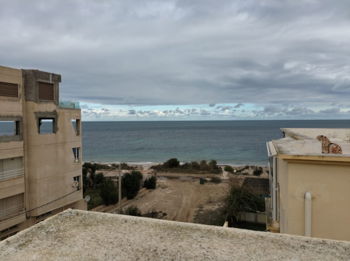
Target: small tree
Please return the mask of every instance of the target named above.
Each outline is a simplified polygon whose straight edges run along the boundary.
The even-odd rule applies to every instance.
[[[105,177],[104,177],[103,173],[99,173],[95,175],[94,180],[94,184],[97,186],[101,185],[104,181]]]
[[[230,189],[229,195],[226,199],[226,204],[227,218],[231,225],[232,224],[236,223],[241,212],[246,212],[244,211],[250,212],[265,211],[265,204],[264,199],[256,195],[249,192],[241,187],[238,187],[233,185]]]
[[[141,173],[137,171],[133,171],[132,173],[127,173],[123,175],[122,182],[122,190],[123,196],[125,196],[128,198],[126,199],[131,199],[135,197],[137,194],[140,188],[142,178],[142,174]]]
[[[154,176],[152,176],[148,178],[144,181],[144,187],[148,189],[156,189],[157,178]]]
[[[118,200],[118,198],[117,189],[112,180],[108,179],[104,179],[103,183],[101,184],[100,191],[100,195],[105,205],[115,204]]]
[[[163,164],[163,167],[166,168],[176,168],[180,166],[180,163],[177,158],[172,158],[170,159]]]
[[[228,172],[233,173],[234,169],[230,166],[226,166],[225,165],[224,170]]]

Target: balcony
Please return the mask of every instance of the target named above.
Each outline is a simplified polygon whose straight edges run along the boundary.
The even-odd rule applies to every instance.
[[[16,169],[4,171],[0,171],[0,182],[5,180],[15,178],[20,177],[24,175],[24,169],[22,168],[18,169]]]

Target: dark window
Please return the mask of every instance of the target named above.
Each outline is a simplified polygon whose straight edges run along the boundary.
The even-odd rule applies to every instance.
[[[9,97],[13,97],[17,98],[18,96],[18,86],[17,84],[2,82],[0,82],[0,96]]]
[[[77,136],[81,135],[80,134],[80,119],[74,119],[70,122],[72,122],[72,125],[74,129]]]
[[[39,118],[38,121],[39,130],[39,134],[51,134],[56,132],[55,129],[55,118]]]
[[[74,157],[74,162],[79,162],[80,160],[80,148],[78,147],[74,147],[76,148],[72,148],[73,153]]]
[[[39,82],[38,84],[39,86],[39,100],[53,101],[54,99],[54,85],[50,83]]]
[[[76,176],[74,177],[73,178],[73,188],[78,189],[76,190],[80,190],[80,176]]]
[[[16,136],[20,135],[20,121],[8,121],[0,120],[0,136]]]

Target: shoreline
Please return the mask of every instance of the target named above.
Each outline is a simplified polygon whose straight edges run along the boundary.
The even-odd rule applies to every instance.
[[[87,161],[85,160],[81,163],[94,163],[108,165],[123,163],[125,163],[130,166],[134,166],[149,167],[156,165],[158,165],[163,163],[165,162],[145,162],[139,161],[141,162],[125,161]],[[217,165],[221,167],[227,166],[236,167],[243,167],[247,166],[254,167],[263,167],[267,168],[268,166],[268,164],[262,164],[251,162],[253,163],[236,164],[238,163],[219,163],[218,161]],[[186,161],[181,161],[179,162],[182,164],[186,163],[186,162]],[[187,161],[187,162],[190,162],[192,161]]]

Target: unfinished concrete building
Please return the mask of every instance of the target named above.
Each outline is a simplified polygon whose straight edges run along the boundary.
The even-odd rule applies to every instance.
[[[85,209],[86,205],[83,199],[81,169],[81,110],[74,104],[59,104],[59,84],[61,80],[61,75],[34,70],[25,70],[9,68],[0,66],[0,239],[9,236],[24,228],[36,223],[67,208]]]

